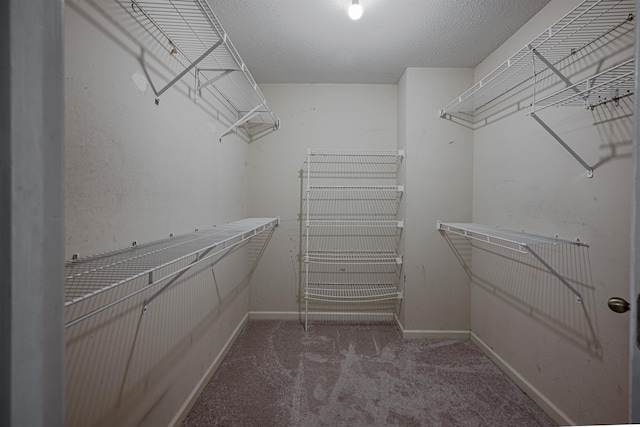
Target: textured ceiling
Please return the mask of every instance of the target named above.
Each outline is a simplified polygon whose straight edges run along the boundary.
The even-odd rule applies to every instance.
[[[396,84],[406,67],[474,67],[500,45],[550,1],[548,0],[359,0],[365,12],[359,21],[352,21],[346,14],[352,0],[207,0],[258,83],[381,83]]]

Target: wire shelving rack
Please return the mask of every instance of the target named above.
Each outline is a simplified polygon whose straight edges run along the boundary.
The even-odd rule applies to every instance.
[[[211,87],[224,99],[235,112],[237,116],[235,123],[223,131],[220,138],[232,131],[239,126],[244,125],[250,137],[265,133],[265,127],[274,130],[279,128],[280,123],[236,49],[206,0],[130,0],[134,11],[142,13],[166,38],[172,53],[179,53],[187,59],[189,65],[173,79],[156,92],[156,104],[164,92],[193,70],[196,78],[194,93],[197,101],[198,93],[205,88]]]
[[[449,223],[437,222],[437,229],[442,232],[454,234],[520,253],[532,255],[536,259],[567,288],[576,295],[578,304],[582,302],[582,294],[572,285],[552,266],[542,257],[534,247],[545,245],[566,245],[589,246],[584,243],[580,242],[542,236],[518,231],[502,229],[485,225],[473,223]]]
[[[633,28],[633,22],[635,11],[635,0],[585,0],[541,34],[523,47],[495,69],[439,111],[440,117],[455,113],[464,113],[473,117],[476,112],[495,100],[513,91],[546,69],[550,69],[555,72],[555,67],[563,61],[573,56],[602,38],[623,27]]]
[[[279,223],[279,218],[250,218],[228,223],[206,230],[199,230],[195,232],[158,241],[94,255],[69,261],[65,265],[66,282],[65,287],[65,329],[92,317],[152,288],[156,293],[146,297],[142,308],[144,312],[152,301],[175,282],[182,275],[196,265],[208,261],[215,263],[235,248],[261,233],[274,230]]]
[[[329,303],[328,311],[357,312],[360,307],[380,302],[392,302],[403,297],[398,285],[403,259],[398,253],[398,242],[405,223],[398,219],[399,202],[405,187],[398,182],[398,172],[405,154],[403,150],[343,150],[309,149],[306,164],[306,179],[304,255],[305,279],[304,299],[305,303],[305,330],[308,326],[312,302]]]

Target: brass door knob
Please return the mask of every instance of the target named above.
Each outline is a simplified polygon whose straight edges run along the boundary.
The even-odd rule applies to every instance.
[[[630,305],[629,304],[625,299],[618,297],[613,297],[608,300],[608,305],[611,310],[617,313],[622,313],[626,312],[630,309]]]

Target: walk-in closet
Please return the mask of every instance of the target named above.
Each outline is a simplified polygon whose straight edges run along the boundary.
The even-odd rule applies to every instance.
[[[640,423],[639,249],[640,245],[637,67],[639,6],[635,0],[63,0],[7,1],[0,9],[6,60],[0,68],[0,253],[5,260],[0,275],[0,425],[90,427],[124,426],[519,425],[576,425]]]

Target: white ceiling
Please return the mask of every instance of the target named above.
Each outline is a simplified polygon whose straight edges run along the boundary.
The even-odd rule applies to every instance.
[[[353,83],[396,84],[406,67],[474,67],[505,41],[550,0],[359,0],[365,12],[359,21],[351,21],[346,12],[352,0],[209,0],[211,7],[254,77],[258,83]]]

